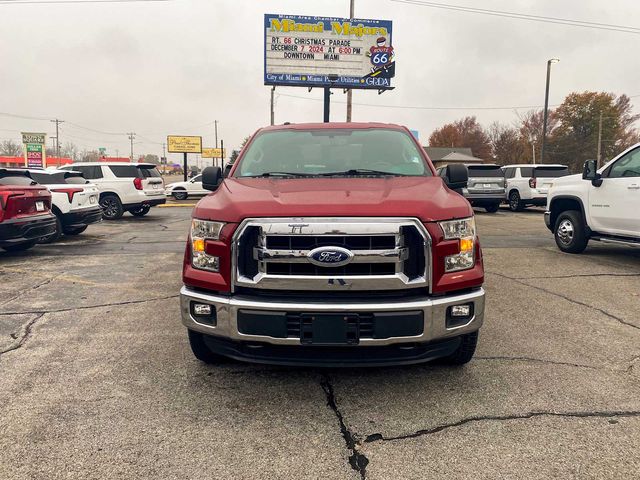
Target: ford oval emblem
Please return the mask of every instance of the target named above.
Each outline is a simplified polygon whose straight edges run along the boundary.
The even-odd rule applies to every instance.
[[[338,267],[346,265],[351,262],[354,255],[351,251],[341,247],[319,247],[310,251],[307,255],[309,262],[317,266],[326,267]]]

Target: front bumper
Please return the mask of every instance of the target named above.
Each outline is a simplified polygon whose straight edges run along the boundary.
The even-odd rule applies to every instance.
[[[0,223],[0,247],[16,245],[27,242],[38,240],[54,233],[56,229],[56,217],[51,213],[45,213],[47,214],[29,216],[6,220]]]
[[[483,324],[485,290],[479,288],[470,292],[442,297],[424,297],[409,300],[354,301],[332,304],[325,302],[309,302],[303,303],[296,299],[277,299],[258,297],[220,295],[200,292],[183,287],[181,291],[181,311],[183,324],[189,329],[205,334],[205,340],[212,351],[238,359],[262,363],[309,365],[380,365],[417,363],[448,355],[457,348],[460,336],[478,330]],[[414,335],[379,338],[362,338],[354,345],[308,345],[302,343],[300,336],[277,337],[242,333],[238,326],[239,311],[265,315],[265,322],[276,316],[290,313],[294,315],[339,313],[347,315],[356,312],[377,314],[393,318],[393,314],[421,313],[423,321],[421,331]],[[213,305],[217,316],[215,325],[197,320],[192,313],[191,302]],[[450,306],[472,304],[472,314],[461,323],[446,325]]]
[[[61,216],[61,221],[64,228],[78,228],[95,223],[102,222],[102,210],[100,206],[93,207],[69,212]]]

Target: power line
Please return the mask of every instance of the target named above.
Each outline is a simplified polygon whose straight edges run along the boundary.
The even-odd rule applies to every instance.
[[[601,23],[537,15],[525,14],[514,12],[484,9],[479,8],[456,5],[445,4],[419,0],[391,0],[392,2],[401,3],[431,8],[435,8],[494,16],[546,23],[550,23],[564,25],[594,29],[616,31],[625,33],[640,34],[640,28],[629,26]]]
[[[0,4],[12,5],[31,4],[79,4],[102,3],[153,3],[170,2],[174,0],[0,0]]]
[[[464,107],[454,106],[426,106],[404,105],[398,105],[380,104],[353,102],[354,105],[383,108],[408,109],[419,110],[482,110],[517,110],[543,108],[543,105],[508,106],[489,106],[485,107],[479,106],[468,106]],[[297,98],[307,100],[323,102],[323,99],[305,96],[295,95],[283,93],[279,93],[276,95],[292,98]],[[346,104],[346,102],[337,100],[331,102],[334,103]],[[640,94],[628,96],[630,98],[640,97]],[[557,107],[562,104],[554,104],[549,107]]]

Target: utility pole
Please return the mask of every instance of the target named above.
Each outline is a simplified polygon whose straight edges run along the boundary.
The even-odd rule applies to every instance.
[[[603,116],[602,112],[600,112],[599,119],[598,135],[597,150],[597,167],[599,168],[601,165],[601,150],[602,132]]]
[[[275,85],[273,85],[271,89],[270,98],[270,125],[273,126],[275,121],[274,103],[274,99]]]
[[[55,119],[54,120],[50,120],[51,122],[56,124],[56,136],[55,134],[56,142],[56,155],[59,159],[60,155],[60,151],[59,134],[59,124],[64,122],[63,120]]]
[[[549,92],[550,76],[551,64],[559,62],[558,58],[548,59],[547,65],[546,82],[545,96],[545,100],[543,118],[543,123],[542,142],[540,156],[540,163],[544,165],[544,153],[546,141],[547,124],[548,114],[548,102]]]
[[[162,159],[163,158],[166,166],[167,161],[166,163],[166,155],[165,151],[166,147],[166,143],[162,143],[163,153]]]
[[[217,127],[218,121],[216,120],[214,120],[215,136],[215,148],[218,148],[218,136]],[[215,158],[211,159],[214,167],[217,163],[217,159]]]
[[[353,90],[348,88],[347,93],[347,101],[346,120],[347,122],[351,122],[352,118],[352,94]],[[354,18],[354,4],[355,0],[350,0],[350,14],[349,18],[352,19]]]
[[[136,135],[135,132],[134,132],[127,133],[127,134],[130,141],[130,162],[133,162],[134,160],[134,146],[133,148],[135,136]]]

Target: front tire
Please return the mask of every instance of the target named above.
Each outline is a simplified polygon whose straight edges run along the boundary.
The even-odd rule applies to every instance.
[[[115,220],[121,218],[124,212],[122,204],[119,198],[115,195],[111,194],[108,194],[103,196],[100,200],[100,205],[102,209],[102,214],[104,219],[109,220]]]
[[[49,244],[59,240],[62,235],[63,231],[62,223],[60,219],[56,214],[56,227],[55,231],[51,234],[47,236],[40,239],[37,243],[44,244]]]
[[[586,226],[580,211],[570,210],[561,213],[556,220],[554,231],[554,238],[559,249],[564,252],[575,254],[583,252],[586,248],[589,240],[586,230]]]
[[[38,240],[34,241],[31,241],[22,243],[15,245],[6,246],[2,247],[5,251],[10,252],[18,252],[27,250],[31,248],[36,245],[37,241]]]
[[[192,330],[188,330],[188,337],[191,349],[195,357],[202,362],[209,364],[215,364],[223,362],[226,358],[212,352],[207,346],[204,341],[204,334]]]
[[[461,342],[458,348],[450,355],[443,359],[445,364],[456,366],[460,366],[469,362],[473,357],[477,346],[478,338],[478,331],[461,336]]]
[[[188,198],[188,194],[186,191],[182,190],[176,190],[172,192],[172,197],[173,195],[174,199],[182,201],[182,200],[186,200]]]
[[[149,213],[151,207],[149,206],[141,206],[130,210],[129,211],[132,215],[138,217],[142,217]]]
[[[516,212],[522,211],[524,209],[524,205],[519,194],[520,193],[516,191],[512,191],[509,196],[509,207],[511,211]]]
[[[493,204],[487,205],[484,207],[487,213],[496,213],[499,209],[499,204],[497,203]]]
[[[78,235],[82,233],[86,230],[88,226],[86,224],[85,226],[72,228],[67,228],[63,230],[64,234],[67,235]]]

